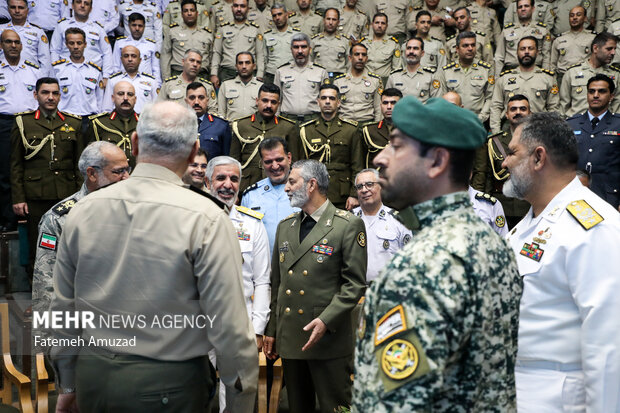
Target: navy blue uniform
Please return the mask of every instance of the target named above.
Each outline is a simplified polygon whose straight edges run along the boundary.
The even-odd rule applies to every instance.
[[[229,123],[224,119],[212,114],[206,113],[198,129],[200,143],[200,147],[207,152],[207,157],[209,161],[216,156],[229,155],[231,142],[231,129]]]

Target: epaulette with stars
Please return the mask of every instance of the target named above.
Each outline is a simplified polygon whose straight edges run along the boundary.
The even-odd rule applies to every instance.
[[[477,192],[475,196],[476,199],[482,201],[488,202],[494,205],[496,204],[497,200],[496,198],[487,193],[479,192]]]
[[[313,62],[312,61],[313,66],[316,66],[320,68],[325,69],[325,67],[317,63]]]
[[[393,36],[392,35],[391,40],[392,40],[396,43],[398,44],[399,42],[397,38]]]
[[[66,16],[65,18],[62,18],[57,21],[57,23],[60,23],[66,20],[67,20]]]
[[[175,22],[168,25],[170,26],[168,27],[173,28],[179,26],[179,24]]]
[[[13,114],[16,116],[21,116],[31,114],[33,114],[37,111],[35,110],[29,110],[27,111],[20,112]]]
[[[246,25],[251,26],[255,26],[253,27],[259,28],[259,26],[255,23],[251,21],[246,21]]]
[[[62,216],[68,213],[78,201],[74,198],[71,198],[67,200],[64,200],[58,203],[53,207],[52,206],[52,210],[57,216]]]
[[[452,68],[456,66],[456,64],[457,63],[453,62],[446,65],[441,68],[444,70]]]
[[[206,83],[212,85],[212,82],[202,77],[198,77],[198,78],[201,82]]]
[[[347,211],[340,209],[336,209],[334,215],[344,219],[347,221],[351,220],[349,219],[354,215]]]
[[[614,64],[610,64],[609,66],[612,70],[620,72],[620,66],[616,65],[618,64],[612,63]]]
[[[313,39],[317,37],[322,36],[322,34],[320,33],[318,33],[314,35],[310,38]]]
[[[510,28],[516,25],[513,23],[508,23],[504,25],[504,29]]]
[[[34,68],[38,69],[41,68],[37,65],[27,60],[24,61],[25,64]]]
[[[206,27],[205,27],[202,29],[208,32],[208,33],[212,33],[212,30],[210,28]]]
[[[296,217],[300,214],[299,210],[298,212],[295,212],[284,218],[282,221],[291,219]]]
[[[423,67],[422,70],[432,73],[435,73],[436,72],[436,68],[432,67],[430,67],[426,66],[428,67]]]
[[[514,73],[514,70],[516,69],[510,69],[506,70],[500,73],[500,77],[506,74]]]
[[[150,74],[145,72],[141,72],[141,75],[154,79],[156,78],[154,76]]]
[[[88,64],[89,65],[95,68],[99,71],[102,72],[102,68],[93,62],[91,61],[89,61]]]
[[[390,74],[394,74],[399,72],[403,72],[405,70],[403,69],[395,69],[391,71]]]
[[[153,39],[145,37],[145,40],[152,43],[156,43],[157,42]]]
[[[98,113],[88,116],[89,121],[90,120],[93,120],[100,117],[104,117],[110,114],[108,113],[110,112],[105,111],[107,112]]]
[[[575,67],[579,66],[583,63],[581,62],[577,63],[574,63],[576,64],[570,65],[567,69],[567,70],[572,68]]]
[[[486,33],[481,31],[478,31],[474,30],[474,33],[484,37],[486,36]]]
[[[446,42],[447,42],[455,38],[456,36],[457,35],[452,35],[446,38]]]
[[[480,60],[478,63],[478,65],[479,65],[486,68],[490,69],[492,66],[488,63],[484,61]]]
[[[338,119],[345,123],[347,123],[356,127],[358,126],[358,122],[348,119],[340,117],[338,117]]]
[[[248,187],[243,191],[242,196],[244,196],[249,192],[253,190],[258,188],[258,184],[256,182]]]
[[[83,116],[75,114],[64,111],[59,112],[62,113],[64,115],[72,117],[76,119],[81,120]]]
[[[545,23],[541,22],[537,22],[537,24],[538,26],[546,28],[547,26]]]
[[[382,78],[378,75],[372,72],[368,72],[368,75],[375,78],[380,79]]]
[[[104,27],[100,22],[96,21],[93,23],[95,23],[101,27],[103,30]]]
[[[334,76],[334,80],[336,80],[344,77],[347,75],[344,73],[339,75],[335,77]]]
[[[171,80],[176,80],[178,77],[178,75],[174,75],[174,76],[169,77],[165,79],[164,78],[164,82],[173,81]]]
[[[554,76],[555,74],[555,72],[550,70],[545,69],[541,69],[541,72],[545,73],[549,75]]]
[[[318,123],[318,119],[312,119],[310,120],[305,122],[300,125],[300,128],[302,128],[310,125],[314,123]]]
[[[279,66],[278,68],[280,68],[291,65],[291,62],[286,62],[288,63],[285,63]]]
[[[118,76],[122,74],[122,73],[123,72],[119,71],[117,72],[116,72],[110,75],[109,78],[111,79]]]
[[[126,36],[117,36],[116,38],[117,42],[119,40],[125,39],[128,37]]]

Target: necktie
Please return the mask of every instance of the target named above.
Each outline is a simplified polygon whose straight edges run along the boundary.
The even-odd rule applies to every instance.
[[[300,227],[300,243],[302,242],[305,237],[309,234],[316,223],[311,217],[306,215],[304,219],[302,221]]]
[[[599,118],[597,117],[593,117],[591,121],[592,129],[596,129],[595,128],[599,122]]]
[[[200,130],[200,126],[202,122],[202,119],[199,117],[197,118],[198,122],[198,130]]]

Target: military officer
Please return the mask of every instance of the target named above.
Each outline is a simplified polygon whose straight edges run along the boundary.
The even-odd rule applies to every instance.
[[[242,165],[242,173],[240,190],[244,190],[264,177],[258,153],[258,147],[261,141],[268,137],[275,136],[283,137],[286,141],[292,154],[292,159],[298,159],[300,152],[299,133],[295,123],[281,116],[276,115],[280,102],[280,90],[276,85],[264,84],[259,89],[257,101],[257,112],[251,115],[236,120],[231,123],[233,134],[230,152],[230,156],[240,161]]]
[[[421,59],[424,55],[424,41],[416,36],[407,41],[405,54],[406,62],[406,68],[402,70],[393,72],[389,77],[387,82],[386,87],[399,89],[405,95],[410,95],[415,96],[424,103],[428,98],[437,96],[440,92],[441,84],[436,75],[436,70],[431,67],[422,67],[420,64]]]
[[[338,87],[332,84],[325,84],[320,87],[318,102],[320,110],[320,117],[301,125],[300,130],[301,144],[304,158],[317,160],[325,164],[330,176],[330,183],[327,196],[332,203],[338,207],[349,210],[358,205],[357,196],[353,183],[356,174],[363,169],[363,158],[360,133],[356,122],[339,116],[340,101],[339,97],[340,93]]]
[[[182,178],[183,182],[187,185],[189,185],[204,192],[208,191],[205,184],[205,173],[207,166],[207,155],[205,151],[201,148],[199,148],[196,153],[193,163],[189,164]]]
[[[337,33],[337,29],[340,17],[340,12],[336,9],[331,8],[326,10],[323,21],[324,29],[322,33],[312,37],[312,60],[327,70],[330,78],[333,78],[347,71],[347,57],[349,46],[349,40]]]
[[[552,2],[544,0],[536,0],[534,10],[532,14],[532,20],[536,23],[543,23],[550,31],[553,30],[556,17],[555,11]],[[510,2],[504,15],[504,24],[506,25],[518,22],[519,19],[516,2]],[[558,33],[555,29],[553,33]]]
[[[258,79],[262,79],[264,74],[265,64],[265,46],[263,40],[263,34],[256,24],[247,21],[248,7],[248,0],[233,0],[233,8],[234,22],[228,22],[222,25],[216,35],[213,48],[213,58],[211,64],[211,80],[216,87],[219,87],[220,81],[232,79],[236,76],[235,63],[235,58],[237,53],[243,51],[249,51],[255,56],[257,69],[256,75]]]
[[[387,16],[379,13],[374,16],[372,23],[372,37],[362,39],[361,43],[366,46],[367,50],[368,58],[367,66],[369,70],[381,77],[382,82],[386,82],[389,75],[392,71],[402,69],[401,51],[397,38],[386,36],[387,22]]]
[[[424,42],[424,54],[421,60],[420,65],[424,67],[429,67],[438,69],[447,64],[447,56],[446,47],[443,41],[430,36],[431,22],[431,13],[425,10],[417,11],[415,27],[417,36],[421,38]],[[401,52],[405,52],[405,45],[404,43]]]
[[[91,19],[90,15],[92,8],[92,0],[73,0],[72,5],[73,18],[64,18],[59,21],[50,42],[51,61],[54,62],[63,58],[68,60],[70,53],[66,45],[65,32],[70,28],[79,28],[86,34],[86,47],[84,54],[87,61],[91,61],[96,65],[102,68],[103,79],[107,79],[113,72],[113,67],[112,50],[104,28],[100,23]]]
[[[615,90],[614,81],[602,74],[597,74],[588,80],[587,91],[588,109],[586,113],[578,114],[566,120],[573,130],[576,138],[579,152],[578,169],[587,171],[590,175],[590,183],[589,188],[596,194],[617,209],[620,204],[620,160],[617,142],[617,137],[620,132],[620,115],[609,112],[609,106]]]
[[[558,95],[558,88],[554,73],[535,66],[537,51],[536,38],[528,36],[521,39],[518,44],[518,56],[519,64],[517,68],[502,72],[495,86],[491,105],[490,120],[490,127],[493,132],[499,132],[501,128],[501,123],[508,100],[516,94],[522,94],[528,96],[531,112],[554,111],[559,109],[560,99]]]
[[[399,220],[414,233],[407,245],[397,252],[367,292],[359,328],[355,359],[355,375],[352,412],[430,411],[447,412],[470,410],[516,412],[516,400],[513,367],[517,354],[517,332],[519,324],[519,302],[522,286],[513,254],[502,239],[475,215],[466,191],[474,150],[484,142],[486,131],[474,113],[439,98],[423,104],[413,97],[405,97],[395,107],[393,114],[394,129],[389,146],[374,159],[375,166],[379,167],[382,201],[399,209]],[[451,157],[460,152],[458,161]]]
[[[312,50],[310,40],[306,33],[296,33],[291,40],[291,52],[294,60],[290,63],[280,67],[276,72],[274,84],[280,88],[282,95],[282,102],[281,111],[283,115],[302,123],[313,117],[318,111],[317,99],[320,85],[328,78],[328,74],[323,67],[311,61],[309,57]]]
[[[550,67],[558,76],[558,80],[561,85],[561,78],[569,67],[586,59],[589,55],[592,41],[596,35],[595,32],[583,29],[586,21],[586,12],[584,7],[580,5],[572,8],[569,15],[570,31],[564,32],[552,42]]]
[[[294,13],[290,16],[290,24],[294,27],[299,28],[302,33],[304,33],[310,37],[317,35],[323,31],[323,17],[317,12],[313,12],[311,8],[312,4],[312,0],[297,0],[298,11]],[[286,7],[291,11],[291,7]]]
[[[113,36],[115,31],[119,26],[120,15],[118,9],[119,5],[119,1],[115,0],[97,0],[92,6],[90,16],[90,20],[99,22],[103,27],[105,31],[108,35]],[[63,9],[62,17],[70,18],[72,9],[69,4],[71,1],[67,0],[63,3],[67,5]],[[121,4],[124,0],[120,2]]]
[[[47,75],[51,71],[51,66],[48,37],[42,29],[34,25],[28,21],[28,4],[26,0],[9,0],[9,12],[11,16],[11,21],[5,24],[0,25],[0,32],[6,29],[10,29],[18,33],[22,42],[23,48],[21,53],[23,58],[39,66],[42,70],[43,74]]]
[[[350,47],[349,60],[351,64],[350,70],[345,74],[336,77],[333,82],[340,90],[340,102],[341,100],[340,112],[343,117],[350,119],[356,119],[357,122],[378,121],[381,119],[381,94],[383,90],[383,85],[379,76],[371,72],[366,69],[366,63],[368,60],[368,55],[366,46],[362,44],[356,44]]]
[[[590,27],[595,27],[596,6],[598,2],[594,2],[589,0],[554,0],[552,3],[552,14],[554,15],[555,19],[553,26],[550,30],[554,36],[558,37],[562,33],[566,32],[570,29],[569,18],[569,11],[576,6],[582,5],[586,10],[587,17],[589,16],[587,25]]]
[[[469,199],[473,206],[474,211],[483,221],[491,226],[500,236],[504,237],[508,234],[509,228],[507,224],[502,205],[497,199],[489,194],[477,191],[473,187],[469,186],[468,191]]]
[[[245,207],[258,212],[264,213],[263,222],[267,231],[271,254],[273,250],[278,222],[300,209],[291,207],[288,197],[284,190],[292,162],[292,156],[284,139],[279,137],[270,137],[263,140],[259,145],[259,154],[261,158],[261,163],[267,177],[248,187],[243,193],[241,206]]]
[[[121,36],[117,37],[114,47],[113,54],[113,61],[114,73],[123,70],[121,59],[122,49],[126,46],[135,46],[140,52],[140,57],[141,61],[139,71],[143,73],[147,73],[151,75],[155,78],[158,87],[161,86],[162,80],[160,65],[160,53],[157,48],[155,40],[144,37],[144,17],[138,13],[132,13],[129,17],[129,24],[130,36]]]
[[[276,71],[279,67],[287,63],[291,60],[291,53],[290,49],[292,37],[300,31],[291,27],[288,23],[288,15],[287,10],[284,5],[280,3],[276,3],[271,8],[272,21],[275,27],[265,32],[264,37],[265,49],[266,53],[265,58],[265,82],[269,83],[273,83]]]
[[[84,146],[81,131],[81,117],[58,111],[58,104],[61,98],[58,82],[55,78],[43,77],[36,81],[34,96],[39,106],[37,110],[17,114],[11,136],[11,187],[13,210],[17,216],[28,220],[29,265],[28,273],[32,276],[32,267],[35,256],[39,221],[45,212],[62,199],[76,192],[79,188],[80,181],[77,162]]]
[[[476,0],[467,6],[467,7],[471,15],[471,24],[473,29],[487,33],[491,38],[493,44],[495,45],[500,41],[501,29],[496,12],[493,8],[489,7],[492,3],[490,0]]]
[[[392,215],[392,209],[382,204],[381,197],[381,189],[379,183],[379,173],[376,169],[371,168],[360,171],[356,176],[355,185],[358,195],[360,206],[351,211],[363,220],[366,228],[368,256],[366,279],[367,285],[371,283],[399,249],[403,248],[411,238],[411,231],[405,227]]]
[[[562,80],[560,91],[560,99],[561,111],[565,116],[570,117],[583,112],[587,109],[587,80],[599,72],[606,75],[615,81],[617,87],[620,74],[620,67],[612,63],[616,50],[618,37],[607,32],[603,32],[595,36],[592,42],[590,56],[583,61],[568,68]],[[611,103],[611,110],[616,111],[620,105],[620,100],[615,97]]]
[[[250,115],[256,111],[256,102],[258,95],[258,91],[263,82],[259,81],[254,75],[255,64],[253,55],[248,52],[239,52],[236,58],[237,77],[223,82],[217,95],[219,112],[225,118],[233,120]]]
[[[381,110],[383,118],[381,121],[366,124],[362,129],[362,137],[363,153],[365,153],[365,167],[368,168],[372,167],[374,157],[387,146],[392,128],[392,112],[394,105],[404,96],[399,90],[394,88],[386,88],[381,95]]]
[[[491,65],[483,61],[474,62],[476,51],[476,41],[477,35],[472,32],[460,32],[457,37],[456,52],[458,57],[456,61],[442,68],[438,75],[442,88],[442,94],[451,91],[457,92],[462,98],[462,106],[477,114],[481,122],[486,122],[489,118],[495,80]]]
[[[502,163],[506,158],[511,137],[521,119],[531,114],[528,98],[520,93],[509,98],[506,111],[506,117],[509,124],[509,131],[502,131],[489,135],[485,144],[477,150],[472,173],[471,186],[478,192],[487,193],[502,204],[508,226],[512,228],[524,217],[530,207],[529,203],[519,199],[505,196],[502,191],[503,185],[508,176],[506,170],[502,167]]]
[[[363,37],[368,35],[369,31],[369,20],[368,16],[357,8],[357,4],[358,0],[346,0],[344,6],[341,11],[340,23],[338,29],[341,35],[350,39],[355,42],[360,41]]]
[[[290,411],[301,412],[314,412],[317,396],[322,411],[331,412],[339,406],[349,406],[351,401],[351,359],[353,351],[351,313],[365,290],[366,259],[366,238],[363,221],[349,212],[338,209],[327,198],[329,179],[327,168],[316,160],[305,160],[294,163],[286,187],[293,207],[299,207],[302,211],[285,218],[278,227],[272,262],[271,281],[271,316],[265,331],[265,354],[269,359],[282,358]]]
[[[419,11],[428,11],[431,15],[431,26],[429,30],[429,35],[434,38],[437,39],[443,43],[446,39],[446,29],[450,30],[456,24],[449,11],[445,7],[439,6],[440,0],[424,0],[424,4],[415,6],[407,19],[407,29],[411,31],[416,28],[416,16]]]
[[[406,29],[408,17],[413,10],[413,4],[411,0],[375,0],[377,12],[384,13],[388,18],[388,24],[387,35],[396,37],[402,45],[406,37]]]
[[[182,8],[183,0],[174,0],[169,2],[164,13],[163,12],[162,21],[163,33],[164,39],[169,33],[170,25],[176,23],[180,25],[184,23]],[[208,8],[203,2],[196,3],[197,19],[197,27],[207,27],[213,31],[213,27],[211,27],[211,21]]]
[[[206,27],[197,26],[197,7],[196,3],[190,0],[184,0],[182,3],[182,13],[183,21],[181,24],[177,23],[172,23],[167,37],[165,37],[163,42],[161,59],[162,73],[163,77],[169,77],[171,74],[176,75],[182,71],[182,60],[185,52],[190,49],[199,50],[203,57],[202,68],[200,74],[207,75],[209,68],[209,63],[211,60],[214,37],[210,29]]]
[[[197,80],[204,85],[209,97],[209,111],[213,112],[217,112],[217,100],[214,85],[208,80],[198,76],[202,62],[202,55],[198,50],[190,49],[185,52],[182,62],[183,67],[183,71],[180,75],[167,78],[164,82],[156,100],[171,100],[180,101],[184,99],[187,85]]]
[[[213,30],[215,32],[219,31],[221,25],[234,20],[232,9],[232,0],[215,0],[211,5],[209,13],[212,22],[210,26]]]
[[[124,80],[115,83],[113,87],[113,92],[110,97],[113,104],[113,109],[109,112],[105,112],[90,116],[90,125],[86,132],[85,137],[86,142],[101,141],[107,141],[113,143],[123,150],[132,168],[136,165],[136,159],[132,153],[131,136],[136,129],[138,120],[138,115],[134,109],[136,102],[136,95],[134,86],[128,81]]]
[[[153,2],[141,0],[127,0],[119,6],[119,11],[122,23],[125,30],[125,34],[129,36],[129,24],[128,19],[131,14],[135,12],[142,14],[145,18],[145,36],[155,40],[159,48],[161,49],[163,35],[162,16],[157,5]]]
[[[46,31],[49,40],[50,38],[50,34],[56,27],[57,22],[63,17],[63,8],[67,7],[64,2],[64,0],[31,0],[29,3],[29,21]]]
[[[537,23],[533,21],[532,16],[533,7],[530,3],[534,0],[518,0],[518,5],[519,21],[516,23],[510,23],[505,25],[502,33],[501,41],[498,43],[495,55],[496,75],[499,75],[502,71],[516,67],[518,64],[518,45],[521,39],[528,36],[536,38],[537,48],[537,58],[535,64],[546,69],[550,68],[551,42],[551,36],[544,23]]]
[[[448,61],[452,62],[458,59],[458,55],[456,51],[456,38],[458,34],[465,32],[469,32],[473,31],[476,36],[476,60],[482,60],[488,63],[493,63],[493,51],[490,38],[483,32],[471,30],[471,16],[469,10],[465,7],[459,7],[454,12],[454,18],[456,21],[457,33],[447,38],[446,43],[446,47],[448,54]]]
[[[128,178],[130,170],[125,154],[115,145],[108,142],[98,142],[89,144],[82,153],[78,162],[79,171],[84,181],[79,191],[67,197],[56,204],[42,216],[39,225],[33,276],[32,299],[33,310],[43,312],[48,311],[53,295],[53,271],[56,260],[57,247],[68,213],[77,202],[88,194],[97,190],[102,187]],[[38,336],[44,332],[37,332]]]

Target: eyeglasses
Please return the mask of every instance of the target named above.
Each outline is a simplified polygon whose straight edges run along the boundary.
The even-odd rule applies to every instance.
[[[370,181],[371,182],[366,182],[355,185],[356,190],[359,191],[363,189],[361,188],[366,188],[367,190],[371,190],[377,183],[378,182],[374,182]]]
[[[193,163],[189,164],[190,167],[195,168],[205,169],[205,171],[207,167],[207,163]]]
[[[131,166],[127,166],[129,167],[114,169],[110,170],[111,173],[118,176],[118,175],[122,175],[126,172],[127,174],[131,174],[132,170],[132,168]],[[103,168],[98,166],[91,166],[94,168],[99,170],[103,170]]]

